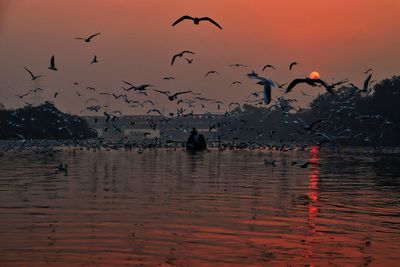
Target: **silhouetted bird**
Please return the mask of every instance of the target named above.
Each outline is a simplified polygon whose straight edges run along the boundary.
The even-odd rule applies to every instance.
[[[291,71],[294,66],[300,64],[297,62],[292,62],[289,67],[289,68]]]
[[[30,74],[31,78],[31,80],[35,80],[41,77],[44,77],[44,75],[34,75],[30,70],[25,67],[23,68]]]
[[[98,33],[94,34],[86,38],[78,37],[74,39],[83,40],[88,43],[91,42],[91,39],[96,36],[101,34],[102,33]]]
[[[196,53],[186,50],[184,51],[183,51],[179,53],[174,55],[171,62],[171,66],[173,65],[177,57],[182,57],[185,53],[194,54]]]
[[[208,21],[215,25],[216,26],[220,29],[222,30],[222,28],[217,22],[212,19],[208,17],[200,17],[202,18],[187,16],[189,15],[184,15],[186,16],[183,16],[174,22],[172,25],[173,26],[177,25],[179,23],[184,20],[191,20],[193,21],[195,25],[199,25],[200,21]]]
[[[54,54],[51,58],[50,62],[50,66],[47,68],[54,71],[57,71],[57,69],[55,65],[55,59]]]

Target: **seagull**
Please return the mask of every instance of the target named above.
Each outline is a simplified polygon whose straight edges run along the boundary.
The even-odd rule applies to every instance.
[[[86,38],[78,37],[74,39],[83,40],[88,43],[91,42],[91,39],[96,36],[101,34],[102,33],[98,33],[94,34]]]
[[[27,93],[20,95],[14,95],[17,97],[21,99],[28,95],[30,92],[29,90]]]
[[[162,115],[160,111],[157,109],[151,109],[145,114],[148,114],[154,112],[160,114],[158,115]]]
[[[176,57],[182,57],[185,53],[194,54],[196,53],[186,50],[184,51],[183,51],[179,53],[174,55],[171,62],[171,66],[174,64]],[[188,58],[187,60],[189,61]]]
[[[168,77],[164,77],[163,80],[175,80],[175,78],[171,76],[166,76]]]
[[[189,63],[187,64],[192,64],[193,60],[194,59],[190,59],[186,58],[184,59]]]
[[[370,81],[372,77],[372,74],[369,74],[365,80],[364,82],[363,89],[359,91],[362,92],[368,92],[368,88],[370,84]]]
[[[31,75],[31,79],[32,81],[37,79],[41,77],[44,77],[44,75],[35,75],[37,76],[33,75],[33,74],[30,70],[25,67],[23,68]]]
[[[95,55],[91,62],[91,64],[98,63],[97,56]]]
[[[264,102],[265,104],[269,104],[271,101],[271,90],[272,86],[276,86],[274,82],[271,80],[257,75],[257,74],[253,72],[247,75],[249,78],[258,80],[260,81],[256,83],[264,86]]]
[[[297,62],[292,62],[289,67],[289,68],[291,71],[294,66],[300,64]]]
[[[262,70],[263,71],[267,68],[273,68],[271,69],[275,70],[277,69],[273,66],[268,64],[269,65],[265,65]]]
[[[57,69],[55,65],[55,59],[54,54],[51,58],[50,62],[50,66],[47,68],[54,71],[57,71]]]
[[[178,92],[174,94],[172,94],[172,96],[170,91],[163,91],[155,89],[153,90],[155,91],[162,94],[166,95],[170,101],[172,101],[176,100],[178,95],[190,93],[192,93],[192,91],[184,91]]]
[[[202,18],[187,16],[189,15],[184,15],[186,16],[183,16],[174,22],[172,25],[173,26],[177,25],[179,23],[184,20],[193,20],[193,21],[195,25],[199,25],[200,21],[208,21],[215,25],[216,26],[220,29],[222,30],[222,28],[217,22],[212,19],[208,17],[200,17]]]
[[[235,81],[231,83],[231,86],[237,84],[241,84],[243,83],[239,81]]]
[[[249,67],[247,65],[241,64],[232,64],[228,66],[235,67]]]
[[[208,71],[205,76],[206,77],[211,74],[216,74],[220,75],[220,73],[216,71],[212,70],[210,71]]]
[[[332,85],[328,85],[327,83],[320,79],[316,79],[306,78],[303,79],[299,78],[300,79],[295,79],[291,82],[287,88],[285,93],[287,93],[291,91],[294,87],[301,83],[306,83],[311,86],[317,86],[317,84],[324,86],[329,93],[334,94],[334,93],[332,90],[336,84]]]

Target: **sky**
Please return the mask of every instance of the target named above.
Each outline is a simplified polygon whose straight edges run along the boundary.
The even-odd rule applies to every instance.
[[[41,95],[42,100],[52,100],[62,111],[86,115],[94,113],[79,113],[86,107],[85,100],[91,97],[96,97],[101,105],[109,105],[108,109],[119,110],[127,114],[144,114],[149,108],[132,108],[107,96],[98,96],[98,92],[125,93],[121,88],[123,79],[135,84],[152,84],[154,89],[175,91],[190,90],[200,93],[205,97],[221,100],[225,103],[221,111],[227,109],[230,102],[244,102],[249,94],[262,88],[244,75],[252,70],[279,83],[286,83],[295,78],[308,76],[311,71],[318,71],[323,79],[330,82],[348,78],[355,84],[361,86],[367,69],[373,68],[373,79],[378,80],[399,74],[400,66],[400,16],[400,0],[338,0],[332,1],[310,0],[205,0],[199,1],[177,0],[17,0],[0,0],[0,102],[9,108],[20,107],[33,100],[30,95],[21,100],[14,94],[22,94],[35,86],[23,66],[29,68],[33,73],[45,75],[39,82],[44,91]],[[302,86],[284,97],[299,99],[299,104],[306,104],[323,89]],[[223,31],[208,23],[196,25],[186,20],[172,28],[172,23],[182,15],[209,16],[222,25]],[[172,111],[177,107],[164,96],[153,92],[146,98],[130,91],[130,99],[151,99],[157,103],[156,108]],[[170,65],[172,55],[183,50],[196,52],[192,65],[180,57],[174,66]],[[53,72],[47,69],[51,55],[55,55],[58,72]],[[88,36],[101,31],[89,44],[73,38]],[[265,64],[275,65],[276,70],[260,71]],[[217,70],[221,75],[204,76],[208,70]],[[248,68],[235,68],[228,65],[237,63],[246,64]],[[275,88],[272,94],[273,99],[281,95],[280,89]],[[289,64],[295,60],[300,63],[289,72]],[[89,64],[95,54],[98,58],[98,64]],[[163,76],[174,76],[176,80],[164,81]],[[86,90],[86,86],[96,87],[97,92]],[[207,110],[216,111],[216,105],[210,105]],[[230,86],[236,79],[243,84]],[[301,90],[312,96],[302,96]],[[59,93],[56,99],[52,98],[55,92]],[[198,107],[195,112],[203,111]]]

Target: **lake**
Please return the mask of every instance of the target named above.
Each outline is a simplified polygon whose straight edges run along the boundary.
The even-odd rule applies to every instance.
[[[190,154],[181,150],[155,149],[142,152],[117,150],[95,152],[77,149],[65,149],[52,153],[36,153],[28,151],[3,152],[0,158],[0,266],[396,266],[400,265],[400,154],[364,150],[320,151],[316,148],[309,151],[227,150]],[[61,162],[68,164],[68,173],[58,172],[56,167]],[[276,166],[264,165],[264,159],[276,160]],[[316,163],[300,169],[301,164],[308,161]]]

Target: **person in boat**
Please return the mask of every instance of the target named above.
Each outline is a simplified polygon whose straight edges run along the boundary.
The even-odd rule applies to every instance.
[[[196,130],[197,129],[193,128],[187,141],[187,148],[194,150],[199,150],[206,149],[206,143],[203,135],[199,134]]]

